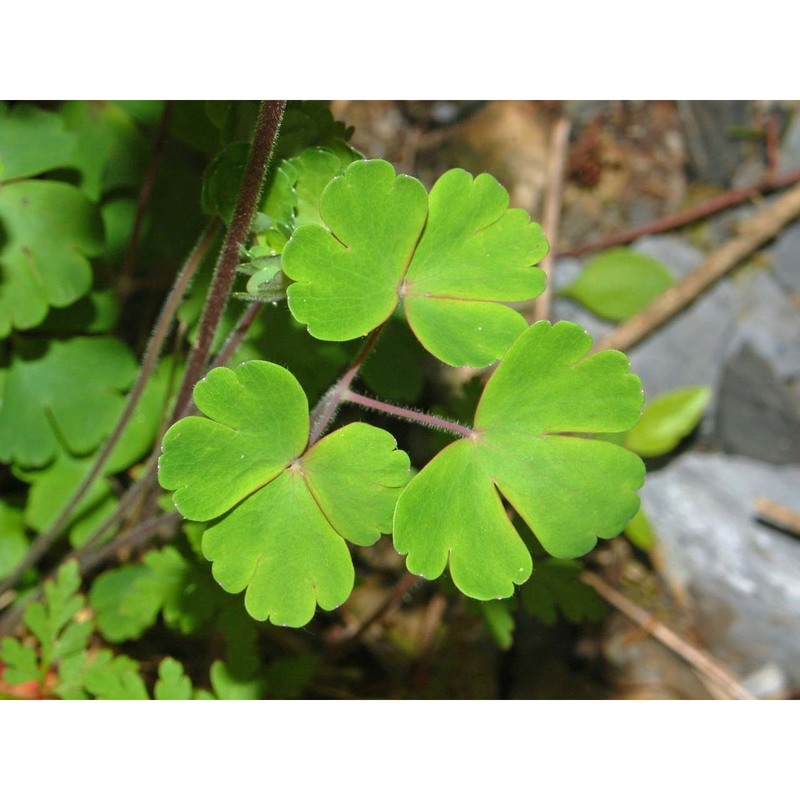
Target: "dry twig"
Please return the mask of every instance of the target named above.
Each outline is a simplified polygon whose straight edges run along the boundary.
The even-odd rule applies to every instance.
[[[766,498],[761,497],[756,500],[756,509],[759,517],[768,523],[783,530],[793,535],[800,537],[800,513],[788,507],[779,504]]]
[[[582,577],[584,582],[596,590],[602,598],[638,625],[648,634],[663,644],[691,665],[704,680],[718,689],[712,693],[719,699],[756,699],[727,669],[705,652],[690,644],[648,612],[643,609],[608,584],[597,573],[585,572]]]
[[[544,292],[534,301],[532,321],[548,319],[550,315],[550,305],[552,293],[552,270],[555,257],[554,246],[556,241],[562,201],[563,183],[571,123],[568,118],[562,116],[556,122],[553,130],[550,150],[548,182],[548,188],[543,217],[543,229],[551,245],[551,249],[539,265],[546,276],[547,282]]]
[[[598,342],[593,350],[612,349],[625,350],[635,344],[693,302],[698,296],[731,269],[775,236],[800,213],[800,186],[796,186],[770,205],[748,220],[740,234],[717,249],[696,269],[679,282],[667,290],[645,309],[619,326]]]
[[[652,235],[680,228],[740,204],[748,200],[757,198],[768,192],[786,188],[800,182],[800,170],[795,170],[780,176],[770,177],[754,185],[741,189],[730,191],[683,211],[591,241],[573,248],[557,252],[556,257],[579,257],[616,246],[627,244],[646,235]]]

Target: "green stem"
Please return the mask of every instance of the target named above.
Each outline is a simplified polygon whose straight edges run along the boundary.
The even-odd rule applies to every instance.
[[[193,389],[205,370],[214,336],[225,309],[236,274],[236,267],[240,260],[240,251],[247,238],[277,137],[285,106],[285,101],[262,101],[253,136],[242,182],[231,222],[221,250],[201,317],[197,336],[190,352],[182,383],[178,393],[173,421],[179,418],[182,410],[190,400]]]
[[[436,416],[393,405],[347,390],[342,395],[341,400],[355,404],[396,417],[409,420],[415,423],[440,430],[459,437],[470,438],[475,436],[475,431],[468,427]]]

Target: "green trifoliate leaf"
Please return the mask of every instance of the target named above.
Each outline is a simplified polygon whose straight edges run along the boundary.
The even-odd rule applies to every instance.
[[[412,572],[434,580],[449,565],[454,584],[465,594],[481,600],[511,596],[515,584],[523,584],[532,574],[531,554],[508,519],[500,496],[504,496],[535,534],[547,552],[559,558],[573,558],[588,552],[599,539],[617,535],[640,506],[636,491],[643,482],[644,468],[638,456],[616,445],[575,435],[626,430],[638,420],[643,399],[639,378],[630,374],[626,356],[613,350],[587,356],[592,339],[575,324],[541,322],[531,327],[515,342],[487,384],[476,412],[474,434],[448,446],[414,477],[398,500],[394,523],[394,543],[399,552],[407,555],[407,568]]]
[[[620,247],[608,250],[588,260],[578,278],[560,293],[577,301],[598,316],[614,321],[621,321],[630,317],[642,310],[674,283],[674,277],[664,266],[650,257],[629,248]]]
[[[94,450],[110,432],[121,410],[124,401],[123,392],[135,377],[136,363],[127,347],[119,340],[109,337],[77,337],[67,340],[19,340],[9,366],[0,382],[0,460],[32,467],[43,466],[52,460],[63,445],[77,456]]]
[[[76,137],[66,130],[62,119],[55,113],[24,104],[8,109],[5,103],[0,103],[0,183],[23,177],[33,176],[71,163],[76,145]]]
[[[711,396],[710,390],[705,387],[684,387],[659,396],[648,403],[638,424],[625,434],[624,445],[643,457],[655,457],[668,453],[699,424],[702,419]]]
[[[581,581],[580,577],[584,567],[578,562],[570,560],[547,559],[537,562],[534,575],[521,591],[523,607],[531,614],[539,619],[546,625],[553,625],[557,620],[559,610],[569,622],[578,623],[587,620],[601,620],[606,610],[603,603],[593,588]]]
[[[444,362],[456,366],[484,367],[501,357],[527,324],[521,315],[502,303],[530,300],[540,294],[545,284],[544,274],[533,266],[548,250],[541,229],[520,209],[508,209],[508,193],[489,175],[472,176],[462,170],[451,170],[436,182],[429,199],[422,184],[414,178],[396,175],[391,165],[383,160],[353,162],[342,177],[334,179],[322,193],[320,215],[326,226],[310,225],[299,227],[283,252],[284,273],[296,282],[288,288],[289,305],[295,317],[317,338],[341,342],[363,336],[386,320],[402,300],[408,323],[424,347]]]
[[[98,212],[79,189],[65,183],[37,180],[19,182],[4,186],[0,192],[0,224],[4,232],[0,254],[0,337],[6,337],[12,328],[25,329],[37,326],[45,317],[50,307],[61,307],[69,305],[87,293],[91,287],[92,273],[89,258],[100,255],[103,247],[102,221]]]
[[[408,459],[388,433],[358,422],[336,431],[306,450],[309,428],[307,400],[297,380],[283,368],[267,362],[247,362],[236,369],[216,368],[194,389],[196,406],[207,418],[192,417],[179,421],[165,434],[159,480],[165,489],[175,490],[174,503],[185,517],[199,522],[220,517],[203,535],[203,553],[214,564],[213,575],[228,592],[237,593],[247,588],[245,606],[252,617],[278,624],[302,626],[312,618],[316,604],[329,611],[342,603],[351,593],[354,575],[346,540],[361,545],[373,544],[382,533],[390,530],[395,502],[408,477]]]

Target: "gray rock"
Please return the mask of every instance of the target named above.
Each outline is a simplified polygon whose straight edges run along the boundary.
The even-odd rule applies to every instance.
[[[736,321],[735,329],[729,342],[726,355],[732,355],[740,350],[745,343],[749,344],[765,359],[776,376],[783,381],[800,376],[800,314],[783,289],[767,270],[751,270],[745,273],[736,275],[729,282],[735,293],[736,303],[735,311]]]
[[[748,101],[678,101],[678,111],[684,130],[690,158],[690,169],[694,177],[704,182],[722,185],[730,185],[733,175],[746,153],[746,148],[742,141],[732,137],[729,132],[734,128],[747,126],[750,114]]]
[[[782,172],[787,172],[794,169],[800,168],[800,116],[795,115],[792,122],[783,139],[779,156],[779,170]]]
[[[800,415],[795,405],[795,398],[778,379],[766,361],[748,343],[728,364],[723,374],[718,395],[713,441],[725,452],[744,455],[774,464],[800,463]]]
[[[650,473],[642,493],[644,507],[656,530],[670,577],[688,591],[695,601],[698,631],[712,651],[742,677],[772,663],[784,670],[793,691],[800,690],[800,541],[758,522],[754,515],[755,500],[761,496],[796,509],[800,500],[800,467],[769,465],[738,456],[689,453],[678,458],[662,470]]]
[[[778,237],[773,252],[773,269],[780,283],[787,289],[794,292],[800,292],[800,221],[788,228]]]

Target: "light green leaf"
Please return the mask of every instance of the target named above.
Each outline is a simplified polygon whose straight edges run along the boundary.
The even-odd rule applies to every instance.
[[[642,507],[627,525],[624,532],[627,538],[636,546],[645,551],[652,549],[657,544],[657,538],[648,517],[645,513]]]
[[[33,176],[71,163],[76,144],[76,137],[65,129],[64,123],[58,114],[23,103],[10,109],[0,101],[0,183],[23,177]]]
[[[625,434],[624,445],[643,457],[656,457],[667,453],[674,449],[685,436],[692,432],[702,419],[711,397],[711,390],[705,387],[684,387],[659,396],[648,403],[638,424]]]
[[[19,182],[4,186],[0,194],[0,223],[4,232],[3,245],[0,254],[0,337],[6,337],[12,328],[25,329],[37,326],[45,317],[50,307],[65,307],[87,293],[91,287],[92,273],[89,258],[100,255],[103,248],[103,228],[99,212],[80,190],[68,184],[41,180]]]
[[[646,255],[629,248],[620,247],[605,251],[587,261],[579,277],[560,293],[575,300],[598,316],[614,321],[622,321],[641,311],[674,283],[674,277],[663,265]]]
[[[232,594],[247,589],[245,604],[249,614],[257,619],[299,628],[312,618],[316,604],[329,611],[348,598],[355,578],[346,541],[369,545],[390,528],[394,502],[408,479],[408,459],[388,433],[358,422],[336,431],[306,451],[309,424],[307,401],[297,380],[283,368],[267,362],[247,362],[236,369],[217,368],[195,387],[195,403],[208,418],[191,417],[178,422],[165,434],[160,462],[160,481],[163,488],[175,490],[174,503],[185,517],[199,521],[218,519],[203,532],[203,553],[213,563],[214,578]]]
[[[84,455],[94,450],[111,431],[124,403],[123,393],[133,380],[137,367],[132,355],[122,341],[109,337],[76,337],[68,340],[21,339],[17,342],[10,365],[0,386],[0,459],[31,467],[43,466],[52,460],[63,446],[76,455]]]
[[[472,176],[462,170],[452,170],[437,181],[429,197],[417,179],[397,175],[387,161],[355,161],[322,192],[320,211],[325,225],[300,226],[282,252],[284,273],[296,282],[288,287],[289,307],[297,320],[306,324],[313,337],[339,342],[363,336],[389,318],[401,299],[407,319],[418,339],[433,355],[451,365],[483,367],[500,358],[526,326],[522,316],[502,303],[530,300],[544,290],[544,274],[531,266],[544,256],[548,248],[540,227],[530,221],[525,211],[508,209],[508,193],[489,175]]]
[[[191,680],[185,674],[181,663],[171,658],[165,658],[160,663],[158,672],[159,678],[154,687],[154,695],[156,700],[192,700],[193,689]]]
[[[574,324],[538,322],[518,338],[487,384],[476,413],[474,435],[449,445],[412,479],[398,501],[394,522],[395,549],[407,556],[408,571],[432,579],[439,577],[448,563],[454,583],[463,593],[480,600],[508,597],[532,572],[531,556],[508,518],[500,494],[509,501],[551,556],[570,559],[588,552],[600,538],[611,538],[621,531],[640,505],[636,492],[644,480],[644,466],[638,457],[619,446],[575,435],[626,430],[638,420],[643,399],[640,380],[629,372],[629,363],[622,353],[606,351],[587,357],[592,341],[583,329]]]

